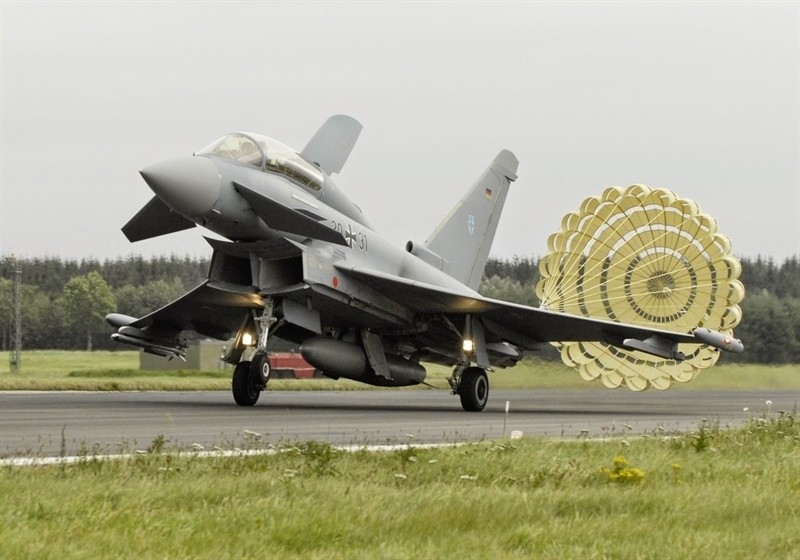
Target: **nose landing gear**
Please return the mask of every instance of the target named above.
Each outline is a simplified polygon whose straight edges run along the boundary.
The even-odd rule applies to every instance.
[[[258,400],[261,391],[265,389],[270,377],[271,368],[267,352],[267,343],[270,327],[277,322],[274,316],[274,306],[272,300],[267,300],[263,314],[255,320],[258,336],[258,344],[250,360],[239,362],[234,369],[232,380],[232,391],[235,402],[241,406],[254,406]]]
[[[232,390],[234,399],[237,404],[241,406],[254,406],[258,400],[260,393],[266,386],[268,379],[270,366],[269,361],[265,353],[263,354],[255,354],[252,361],[243,361],[238,363],[234,369],[232,381]],[[263,371],[266,371],[266,377],[264,377]]]

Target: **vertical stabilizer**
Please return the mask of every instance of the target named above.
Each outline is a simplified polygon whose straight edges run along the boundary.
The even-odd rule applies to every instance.
[[[514,154],[507,150],[502,149],[478,180],[425,242],[425,247],[443,259],[442,270],[476,291],[481,280],[505,201],[510,183],[517,178],[518,161]]]
[[[362,126],[357,120],[345,115],[335,115],[326,120],[304,148],[300,155],[309,161],[316,164],[327,174],[339,173],[350,154],[362,130]]]

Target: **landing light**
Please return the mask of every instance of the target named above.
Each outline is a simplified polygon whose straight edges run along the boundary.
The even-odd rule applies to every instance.
[[[243,334],[242,339],[242,344],[245,346],[252,346],[254,341],[253,342],[253,337],[251,333],[247,332]]]
[[[472,353],[474,350],[474,342],[470,339],[466,339],[463,341],[463,345],[462,347],[464,352],[467,353]]]

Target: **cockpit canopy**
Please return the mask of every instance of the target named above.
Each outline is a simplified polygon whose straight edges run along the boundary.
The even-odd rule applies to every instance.
[[[322,187],[324,182],[324,174],[320,169],[305,160],[289,147],[275,140],[261,135],[250,133],[232,133],[221,138],[196,154],[207,155],[231,160],[241,164],[256,167],[263,170],[283,175],[315,191],[319,191]]]

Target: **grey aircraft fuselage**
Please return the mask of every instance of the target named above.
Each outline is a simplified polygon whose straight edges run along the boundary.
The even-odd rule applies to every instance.
[[[113,313],[106,319],[115,328],[114,339],[166,357],[183,356],[188,331],[223,339],[236,336],[225,361],[235,364],[232,394],[239,405],[253,405],[269,379],[268,339],[271,333],[300,344],[305,359],[332,378],[346,377],[374,385],[403,386],[424,382],[425,370],[420,361],[456,366],[449,384],[466,410],[482,411],[488,398],[488,368],[512,366],[545,341],[597,340],[671,359],[684,359],[677,344],[707,344],[726,350],[741,351],[741,344],[710,330],[694,335],[552,312],[484,298],[477,291],[510,184],[516,177],[518,161],[510,151],[503,149],[424,243],[410,241],[401,249],[377,233],[355,203],[329,177],[342,169],[361,131],[359,122],[340,114],[328,119],[300,153],[267,137],[248,133],[229,134],[197,154],[152,165],[139,172],[156,195],[122,230],[131,242],[201,225],[228,240],[208,239],[214,251],[207,281],[174,302],[140,319]],[[246,347],[256,347],[249,360],[241,360]]]

